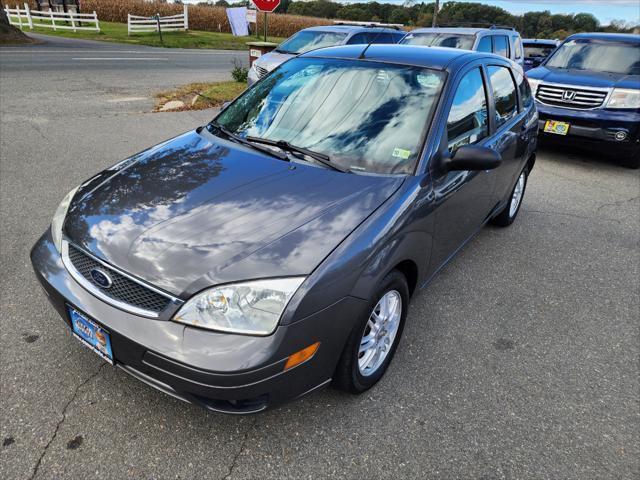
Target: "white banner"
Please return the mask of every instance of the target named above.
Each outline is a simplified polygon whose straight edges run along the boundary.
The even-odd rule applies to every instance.
[[[226,11],[231,28],[233,36],[247,36],[249,35],[247,19],[247,7],[236,7],[234,8],[227,8]]]

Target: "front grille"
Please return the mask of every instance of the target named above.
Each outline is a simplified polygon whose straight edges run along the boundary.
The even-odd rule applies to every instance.
[[[540,84],[537,90],[536,98],[543,103],[550,105],[576,109],[590,109],[600,107],[603,103],[607,96],[608,92],[600,90],[590,90],[577,87]]]
[[[68,248],[68,256],[73,266],[77,271],[83,277],[105,295],[117,301],[145,310],[156,313],[163,311],[172,301],[169,297],[160,294],[132,280],[99,262],[75,247],[69,243]],[[92,269],[99,269],[108,273],[111,278],[113,284],[108,288],[104,288],[95,282],[90,273]]]
[[[261,78],[268,74],[270,72],[265,68],[261,67],[257,65],[256,66],[256,70],[258,74],[259,78]]]

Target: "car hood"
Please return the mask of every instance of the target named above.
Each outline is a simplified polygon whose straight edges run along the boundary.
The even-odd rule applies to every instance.
[[[177,296],[185,298],[202,289],[215,284],[265,277],[305,275],[311,273],[328,254],[367,217],[397,190],[403,181],[402,177],[350,174],[304,164],[288,163],[212,135],[205,128],[200,132],[192,131],[134,156],[94,177],[81,186],[72,203],[63,229],[70,241],[123,270]]]
[[[272,51],[259,57],[256,61],[257,65],[268,70],[269,72],[273,70],[286,61],[296,56],[297,55],[291,54],[285,54],[274,51]]]
[[[563,84],[587,87],[604,88],[618,87],[621,88],[637,88],[639,76],[635,75],[626,75],[600,72],[596,72],[574,69],[561,69],[542,66],[527,72],[527,76],[530,78],[550,83]]]

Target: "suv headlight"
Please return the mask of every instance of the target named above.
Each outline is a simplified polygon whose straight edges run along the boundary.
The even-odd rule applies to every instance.
[[[640,109],[640,90],[632,89],[614,88],[605,108],[616,109]]]
[[[534,98],[538,87],[541,82],[541,80],[531,78],[527,78],[528,81],[532,92],[532,96],[533,94]]]
[[[62,229],[64,221],[65,220],[70,203],[79,187],[75,187],[65,196],[55,211],[51,224],[51,232],[54,244],[59,253],[62,251]]]
[[[274,331],[286,306],[306,277],[293,277],[289,278],[259,280],[218,286],[206,290],[189,299],[172,319],[177,322],[216,331],[253,335],[269,335]]]

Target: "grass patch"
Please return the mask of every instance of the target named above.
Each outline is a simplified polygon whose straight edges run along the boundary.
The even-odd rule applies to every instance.
[[[220,33],[204,31],[195,31],[163,32],[163,43],[160,42],[159,36],[156,32],[144,33],[138,33],[128,37],[126,24],[100,21],[100,32],[87,31],[55,30],[48,28],[35,28],[31,30],[25,28],[24,32],[31,32],[62,37],[93,40],[118,43],[174,48],[200,48],[234,50],[249,50],[245,42],[256,41],[256,36],[236,37],[229,33]],[[269,41],[279,43],[284,39],[277,37],[269,37]]]
[[[226,102],[234,99],[247,88],[247,84],[233,81],[224,81],[226,82],[202,83],[195,83],[186,85],[173,90],[162,92],[156,95],[157,101],[156,111],[161,111],[164,106],[169,102],[174,101],[179,101],[184,104],[170,110],[172,111],[197,110],[216,107],[220,107]]]

